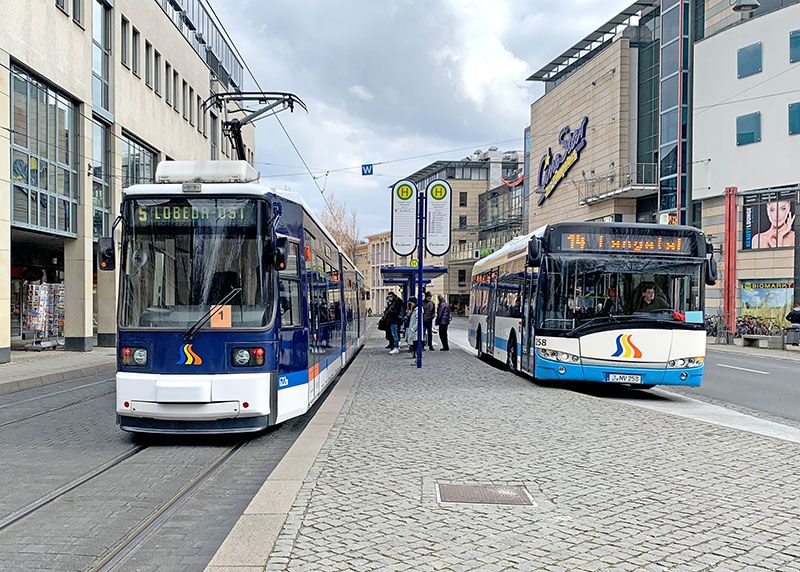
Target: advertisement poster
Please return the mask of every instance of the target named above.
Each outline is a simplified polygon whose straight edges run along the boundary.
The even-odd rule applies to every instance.
[[[784,280],[741,280],[741,315],[761,318],[768,322],[786,326],[785,316],[791,311],[794,291],[794,283],[792,279]]]
[[[797,207],[795,200],[796,196],[796,190],[776,192],[767,192],[748,195],[743,196],[743,225],[742,248],[746,250],[791,247],[795,246],[795,233],[793,228]]]

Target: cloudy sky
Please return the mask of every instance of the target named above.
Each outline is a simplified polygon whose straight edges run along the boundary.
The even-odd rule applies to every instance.
[[[628,0],[210,0],[265,91],[295,92],[308,106],[309,112],[282,113],[281,119],[324,190],[357,210],[362,236],[389,228],[389,184],[437,160],[455,160],[494,144],[502,149],[522,149],[522,132],[529,121],[530,105],[543,92],[542,85],[524,80],[537,69],[630,4]],[[320,194],[274,117],[268,117],[257,123],[257,165],[267,184],[299,191],[314,210],[320,211],[324,204]],[[361,177],[360,164],[392,161],[376,167],[373,177]],[[255,89],[249,79],[245,88]]]

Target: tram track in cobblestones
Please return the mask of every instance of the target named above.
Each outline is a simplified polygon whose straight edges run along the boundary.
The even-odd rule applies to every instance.
[[[114,393],[114,389],[110,391],[106,392],[75,401],[74,401],[41,411],[16,419],[0,422],[0,429],[12,425],[19,423],[45,415],[94,400]],[[32,398],[29,400],[24,401],[28,402],[38,398]],[[43,396],[41,398],[44,398],[48,396]],[[14,404],[6,404],[9,406]]]
[[[221,453],[209,463],[193,478],[184,484],[178,491],[147,518],[131,530],[129,534],[103,556],[98,562],[89,569],[92,572],[109,572],[118,568],[138,546],[153,534],[205,483],[221,470],[230,459],[246,444],[248,440],[243,440],[233,445]]]
[[[0,532],[41,509],[46,506],[99,476],[116,467],[145,449],[148,445],[137,445],[114,458],[104,463],[64,485],[30,503],[0,520]]]

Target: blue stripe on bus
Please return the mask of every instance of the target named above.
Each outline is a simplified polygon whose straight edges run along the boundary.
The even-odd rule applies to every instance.
[[[508,340],[498,337],[494,337],[494,344],[495,348],[504,351],[508,351]],[[521,356],[521,344],[517,343],[517,356]]]
[[[300,385],[309,383],[309,369],[287,373],[282,373],[278,375],[278,390],[286,389]],[[319,372],[320,374],[324,371],[331,365],[335,363],[341,358],[341,354],[332,354],[323,358],[319,363],[320,368]]]

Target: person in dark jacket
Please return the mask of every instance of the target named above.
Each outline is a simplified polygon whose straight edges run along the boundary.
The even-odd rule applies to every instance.
[[[436,306],[433,301],[431,292],[426,292],[422,306],[423,316],[423,334],[428,346],[430,350],[434,350],[433,341],[433,323],[436,316]]]
[[[795,331],[800,330],[800,304],[796,304],[791,312],[786,316],[786,320],[790,322],[793,325],[791,326]],[[800,345],[800,342],[796,341],[792,344],[796,346]],[[796,336],[794,339],[797,340]]]
[[[437,313],[436,324],[439,330],[439,335],[442,346],[439,351],[449,351],[448,332],[448,328],[451,321],[451,309],[444,296],[440,294],[438,298],[439,303]]]
[[[392,336],[392,347],[390,351],[391,354],[395,354],[399,353],[399,342],[400,338],[399,333],[400,325],[404,322],[405,314],[404,304],[401,298],[393,293],[390,293],[392,300],[387,312],[387,320]]]

